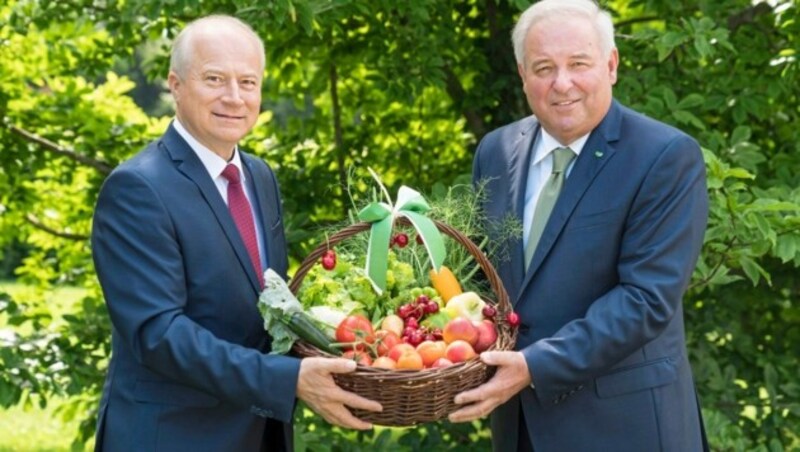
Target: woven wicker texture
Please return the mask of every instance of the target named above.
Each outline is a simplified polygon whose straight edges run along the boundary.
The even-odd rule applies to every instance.
[[[484,364],[476,357],[468,361],[444,368],[428,369],[419,371],[401,370],[390,370],[361,366],[354,372],[334,376],[340,387],[382,404],[383,412],[377,413],[352,409],[355,416],[378,425],[391,426],[407,426],[440,420],[457,409],[454,400],[455,395],[465,390],[478,386],[490,378],[495,369]],[[483,298],[486,302],[495,306],[498,311],[495,320],[499,338],[490,350],[509,350],[513,348],[517,333],[505,320],[507,313],[512,312],[509,297],[492,264],[471,240],[453,228],[441,222],[433,221],[439,230],[467,249],[482,269],[493,291],[495,299]],[[318,261],[325,251],[341,241],[370,229],[370,223],[359,223],[345,228],[330,236],[327,241],[312,251],[301,264],[290,284],[290,289],[296,294],[306,274]],[[300,357],[333,356],[299,340],[293,349]],[[399,225],[409,226],[408,221],[402,217],[395,220]]]

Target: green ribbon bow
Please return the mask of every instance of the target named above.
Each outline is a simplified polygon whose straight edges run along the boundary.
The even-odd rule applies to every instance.
[[[371,280],[376,291],[380,294],[386,289],[386,275],[388,267],[388,253],[392,227],[395,218],[399,216],[405,216],[417,231],[423,242],[434,269],[439,270],[443,264],[446,254],[445,246],[441,234],[433,221],[422,214],[431,208],[419,192],[405,186],[401,186],[394,206],[381,202],[371,203],[359,212],[358,217],[363,222],[372,223],[366,261],[366,269],[367,275]]]

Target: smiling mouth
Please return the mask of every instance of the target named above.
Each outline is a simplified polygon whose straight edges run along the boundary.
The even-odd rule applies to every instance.
[[[229,115],[218,113],[211,113],[215,116],[224,119],[240,120],[245,118],[245,116],[241,116]]]
[[[566,101],[554,102],[553,101],[552,105],[558,107],[569,106],[573,104],[578,102],[578,100],[564,100]]]

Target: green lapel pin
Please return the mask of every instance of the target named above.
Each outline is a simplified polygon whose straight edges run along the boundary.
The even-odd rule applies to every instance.
[[[599,151],[595,151],[594,155],[598,158],[602,158],[604,154],[603,152],[598,150]]]

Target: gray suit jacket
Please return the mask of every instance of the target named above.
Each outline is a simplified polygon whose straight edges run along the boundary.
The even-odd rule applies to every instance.
[[[92,234],[93,257],[113,326],[112,352],[98,419],[97,448],[113,451],[190,450],[194,451],[249,450],[291,448],[291,427],[299,362],[296,358],[267,355],[270,343],[256,305],[259,289],[255,271],[227,207],[201,161],[171,125],[163,137],[114,170],[102,186],[95,212]],[[262,225],[269,266],[284,276],[288,267],[278,186],[273,173],[263,161],[241,154],[255,198],[254,209]]]
[[[685,346],[682,299],[702,246],[708,211],[704,163],[698,143],[682,132],[627,109],[614,101],[607,115],[590,136],[571,171],[534,254],[529,271],[524,273],[522,238],[509,241],[510,259],[498,263],[498,272],[522,320],[517,346],[526,358],[536,389],[526,389],[494,412],[491,420],[495,450],[515,450],[517,442],[518,414],[521,406],[530,439],[536,451],[690,451],[702,449],[702,424]],[[474,161],[474,181],[488,179],[488,199],[484,208],[491,221],[512,214],[521,220],[532,142],[541,127],[532,116],[489,133],[480,143]]]

